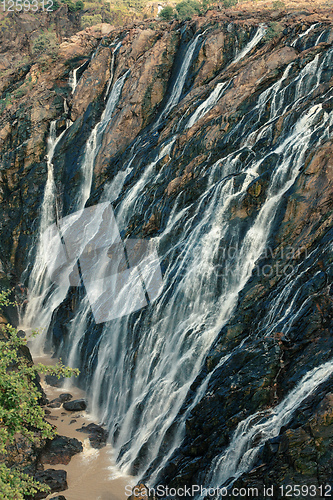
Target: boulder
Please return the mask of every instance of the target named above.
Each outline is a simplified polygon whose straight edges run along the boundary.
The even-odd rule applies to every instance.
[[[54,465],[59,464],[63,464],[67,465],[75,454],[79,453],[83,451],[82,445],[80,441],[74,438],[70,438],[65,436],[58,436],[47,443],[46,447],[43,450],[40,457],[40,462],[43,464],[49,464]]]
[[[108,431],[101,426],[93,423],[90,424],[79,429],[76,431],[81,432],[89,434],[89,438],[91,446],[94,448],[99,449],[105,446],[107,441],[108,435],[109,435]]]
[[[34,479],[39,482],[47,485],[51,488],[51,493],[61,491],[68,489],[67,480],[67,475],[66,471],[62,470],[47,469],[43,471],[39,471],[35,474]],[[46,498],[49,494],[41,492],[35,495],[35,500]]]
[[[73,396],[71,394],[67,393],[62,393],[64,394],[60,394],[60,396],[52,400],[47,406],[51,408],[59,408],[63,403],[67,402],[72,399]]]
[[[57,399],[62,403],[64,403],[69,401],[74,397],[69,393],[62,393]]]
[[[81,411],[86,409],[87,407],[87,405],[86,400],[82,399],[77,399],[79,400],[68,401],[70,402],[65,402],[63,405],[64,409],[68,411]]]
[[[60,408],[61,404],[61,402],[57,399],[55,399],[51,401],[47,406],[50,408]]]

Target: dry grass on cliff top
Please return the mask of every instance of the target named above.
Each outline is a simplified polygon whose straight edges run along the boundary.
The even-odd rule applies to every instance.
[[[241,11],[250,13],[254,11],[263,10],[279,12],[291,11],[294,12],[308,11],[308,12],[327,11],[328,13],[332,12],[333,4],[333,0],[282,0],[285,7],[279,9],[274,6],[274,0],[249,0],[245,1],[240,1],[236,6],[232,7],[232,11]]]

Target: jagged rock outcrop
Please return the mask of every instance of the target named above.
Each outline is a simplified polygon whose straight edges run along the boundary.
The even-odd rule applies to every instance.
[[[108,431],[101,426],[93,423],[92,423],[76,430],[79,432],[85,433],[89,435],[88,438],[89,436],[90,445],[94,448],[99,449],[105,446],[109,435]]]

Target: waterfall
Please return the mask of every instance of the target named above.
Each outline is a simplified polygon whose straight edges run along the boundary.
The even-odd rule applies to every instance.
[[[253,267],[265,248],[275,216],[287,190],[292,186],[305,159],[308,148],[315,140],[317,145],[330,136],[332,113],[325,112],[321,102],[310,106],[301,112],[287,134],[274,143],[266,155],[255,158],[242,165],[244,180],[235,188],[232,175],[239,173],[241,152],[245,146],[236,147],[234,152],[216,162],[209,168],[206,189],[193,204],[178,210],[176,200],[160,235],[158,244],[161,260],[167,259],[169,263],[164,275],[164,289],[156,304],[133,316],[126,316],[104,324],[99,339],[88,356],[88,371],[91,375],[89,394],[92,410],[116,436],[114,445],[119,467],[126,472],[143,476],[152,466],[155,473],[149,474],[152,485],[159,471],[182,441],[187,412],[176,420],[178,413],[210,347],[224,324],[228,321],[237,303],[238,295],[251,275]],[[275,102],[274,117],[283,112],[283,99],[277,101],[277,97],[289,84],[293,92],[293,103],[319,84],[322,64],[314,59],[290,84],[287,76],[291,67],[282,75],[281,79],[259,95],[255,108],[259,121],[268,102]],[[171,142],[160,146],[155,161],[148,163],[138,180],[122,195],[116,211],[116,218],[120,229],[126,227],[133,213],[145,215],[145,192],[160,181],[155,171],[157,159],[167,152],[172,155]],[[242,224],[235,219],[230,222],[230,207],[241,203],[249,185],[258,174],[261,166],[272,152],[276,155],[266,199],[256,217],[245,233]],[[73,363],[86,340],[89,317],[88,303],[83,300],[71,329],[70,342],[73,346],[69,357]],[[222,276],[216,276],[216,259],[219,253],[221,241],[227,241],[238,249],[237,255],[226,260]],[[241,136],[246,138],[253,133],[253,122],[244,120]],[[169,247],[167,243],[175,230],[180,236],[174,247]],[[121,190],[124,183],[118,179],[117,191]],[[110,184],[104,196],[111,196]],[[255,144],[258,140],[254,134],[250,143]],[[172,435],[168,434],[171,425],[175,426]],[[204,381],[202,387],[203,392],[208,382]]]
[[[227,82],[219,83],[216,86],[205,101],[201,104],[200,104],[196,110],[190,118],[185,128],[188,129],[192,127],[196,122],[211,110],[222,96],[228,87],[230,83],[228,80]],[[246,54],[250,52],[260,41],[266,33],[266,28],[263,26],[259,26],[254,36],[253,37],[240,52],[237,52],[236,56],[233,60],[228,66],[235,63],[244,58]]]
[[[319,23],[314,23],[316,24],[311,25],[305,32],[298,35],[298,36],[291,44],[292,47],[295,47],[298,41],[302,38],[308,35],[315,27],[319,25]]]
[[[109,94],[110,87],[111,87],[114,75],[114,71],[115,57],[116,53],[121,46],[121,42],[118,42],[112,53],[112,55],[110,67],[110,77],[108,82],[107,87],[104,98],[104,100],[106,100]]]
[[[85,62],[73,70],[70,71],[68,83],[71,88],[71,94],[73,95],[76,89],[78,83],[77,78],[77,72],[87,63]]]
[[[45,341],[45,335],[49,326],[53,312],[62,302],[65,298],[68,290],[69,282],[68,276],[69,270],[65,269],[59,277],[57,287],[51,281],[48,271],[48,263],[53,261],[52,255],[54,248],[49,241],[45,242],[43,238],[47,229],[57,220],[56,213],[56,187],[54,181],[52,160],[57,145],[72,122],[68,120],[66,129],[56,138],[56,120],[51,123],[48,143],[47,158],[48,176],[44,191],[44,197],[42,202],[39,235],[36,247],[36,255],[33,268],[29,278],[28,291],[28,303],[23,317],[20,322],[22,328],[28,332],[33,328],[37,328],[43,335],[38,336],[32,347],[33,353],[40,354],[43,350],[43,345]],[[115,82],[99,122],[94,128],[87,142],[82,167],[83,180],[79,188],[76,200],[78,210],[83,208],[90,194],[94,162],[100,147],[102,136],[118,101],[128,72]]]
[[[117,80],[113,86],[100,120],[94,128],[91,133],[86,144],[81,170],[83,178],[76,200],[76,210],[83,208],[90,195],[92,183],[94,163],[100,148],[104,131],[110,120],[121,95],[122,89],[129,72],[128,70],[124,75]]]
[[[190,118],[186,126],[186,130],[190,128],[201,118],[212,109],[221,97],[228,86],[229,82],[224,82],[222,83],[218,83],[214,89],[208,97],[196,110]]]
[[[266,27],[265,29],[264,25],[260,25],[257,30],[254,36],[253,37],[244,48],[240,51],[232,62],[231,64],[234,64],[238,62],[246,56],[260,41],[264,36],[266,32]]]
[[[294,413],[304,400],[317,389],[319,385],[325,382],[333,373],[333,361],[329,361],[307,373],[283,401],[273,409],[266,412],[259,412],[251,416],[239,423],[229,446],[222,456],[215,460],[206,479],[207,486],[216,488],[222,486],[227,481],[232,478],[232,483],[245,472],[249,471],[254,464],[260,448],[266,441],[279,435],[280,429],[290,421]]]
[[[71,90],[71,94],[73,94],[75,90],[76,86],[76,72],[75,75],[75,80],[74,77],[74,71],[76,70],[71,70],[69,74],[68,85],[70,86]]]
[[[154,127],[155,130],[159,126],[163,119],[167,117],[171,110],[178,104],[182,94],[187,75],[192,61],[193,55],[199,41],[199,38],[203,36],[203,34],[198,34],[189,44],[185,54],[182,64],[175,82],[172,88],[170,96]]]
[[[49,324],[54,309],[64,300],[65,296],[62,289],[53,289],[47,270],[47,259],[43,242],[43,234],[50,225],[57,220],[56,193],[56,186],[54,180],[53,166],[52,162],[55,150],[57,145],[71,124],[69,120],[66,123],[66,128],[57,138],[56,133],[56,120],[51,122],[49,135],[47,143],[47,179],[44,190],[44,195],[41,210],[39,233],[38,239],[36,245],[36,252],[34,265],[29,277],[28,291],[28,301],[24,316],[20,321],[22,328],[28,332],[33,328],[37,326],[39,331],[44,333]],[[44,340],[44,336],[40,335],[33,345],[35,352],[40,352]],[[45,307],[45,300],[47,296],[50,304],[49,308]]]

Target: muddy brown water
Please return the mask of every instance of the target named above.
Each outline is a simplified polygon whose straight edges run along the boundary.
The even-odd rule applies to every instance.
[[[60,494],[64,495],[67,500],[125,500],[129,497],[125,493],[125,487],[129,485],[134,486],[136,481],[131,477],[122,474],[115,466],[112,447],[108,444],[104,448],[97,450],[91,447],[87,435],[76,430],[92,422],[99,423],[85,411],[75,412],[69,412],[61,408],[48,408],[51,413],[46,417],[47,421],[56,426],[59,435],[75,438],[82,442],[83,452],[74,456],[68,465],[61,464],[55,465],[45,464],[44,469],[50,468],[67,471],[67,477],[68,489],[60,493],[54,493],[48,496],[48,500]],[[69,389],[51,387],[42,379],[41,383],[49,401],[57,397],[64,392],[72,394],[73,399],[85,398],[85,392],[73,386]],[[34,363],[55,364],[57,360],[45,356],[34,358]]]

